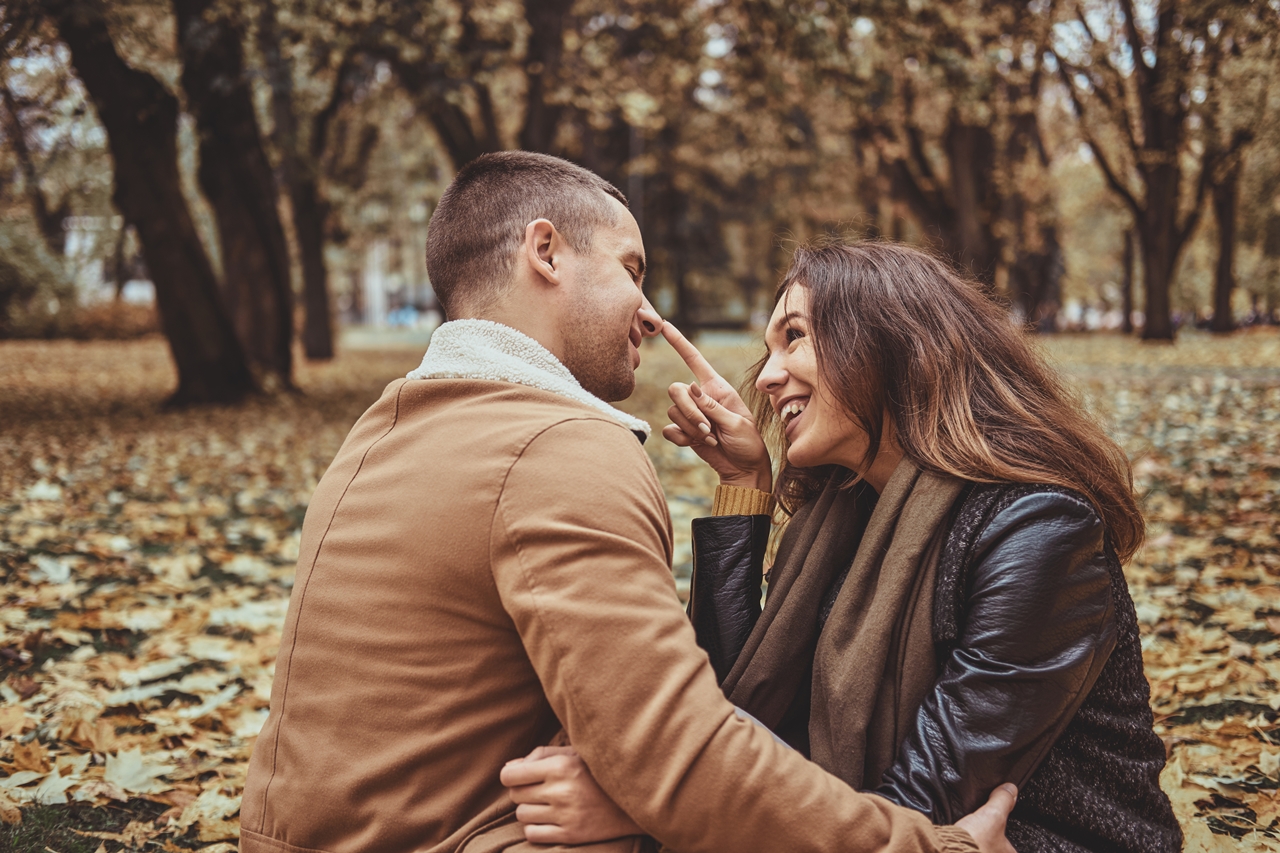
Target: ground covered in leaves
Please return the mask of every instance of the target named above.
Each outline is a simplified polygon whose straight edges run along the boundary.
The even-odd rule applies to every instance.
[[[228,408],[165,412],[159,408],[174,380],[163,341],[125,343],[0,342],[0,777],[0,849],[63,853],[198,849],[233,852],[246,762],[265,713],[302,520],[310,494],[351,424],[387,383],[418,364],[419,347],[349,348],[333,364],[299,367],[299,393]],[[1147,544],[1127,571],[1139,614],[1158,730],[1172,751],[1164,781],[1188,833],[1188,850],[1280,848],[1280,338],[1272,329],[1217,340],[1188,334],[1171,348],[1104,336],[1051,338],[1045,347],[1132,456],[1149,523]],[[688,574],[688,519],[706,511],[714,481],[693,455],[654,438],[648,446],[667,490],[678,534],[677,574]],[[686,377],[678,360],[659,342],[646,344],[638,391],[625,408],[662,424],[666,383]],[[727,376],[743,369],[757,353],[748,338],[707,338],[704,348]]]

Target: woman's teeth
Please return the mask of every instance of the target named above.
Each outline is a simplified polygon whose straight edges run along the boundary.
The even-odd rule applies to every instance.
[[[783,407],[781,413],[784,427],[797,416],[805,410],[806,403],[799,401],[792,401]]]

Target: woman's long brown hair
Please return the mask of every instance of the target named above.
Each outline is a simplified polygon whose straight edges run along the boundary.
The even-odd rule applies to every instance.
[[[780,301],[794,285],[808,288],[809,318],[821,380],[870,439],[867,461],[874,460],[882,440],[886,412],[902,450],[917,466],[971,481],[1051,484],[1074,490],[1087,497],[1099,514],[1121,559],[1128,560],[1144,540],[1144,523],[1134,495],[1130,462],[999,306],[943,262],[920,249],[886,242],[803,246],[797,250],[775,298]],[[802,469],[785,463],[775,490],[784,509],[790,513],[817,494],[832,475],[833,467]],[[764,361],[750,375],[747,391],[761,431],[776,451],[785,455],[785,443],[769,399],[753,389]]]

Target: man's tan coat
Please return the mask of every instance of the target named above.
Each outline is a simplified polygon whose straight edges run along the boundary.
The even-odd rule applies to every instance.
[[[680,853],[974,850],[962,830],[933,828],[923,816],[854,790],[775,742],[764,729],[737,717],[722,693],[677,599],[672,577],[670,520],[656,475],[636,436],[608,415],[549,392],[493,380],[433,379],[394,381],[355,426],[316,491],[304,524],[297,574],[275,676],[270,717],[256,744],[242,807],[242,853],[319,850],[334,853],[481,851],[534,848],[524,843],[498,776],[502,764],[551,739],[562,725],[601,785],[647,832]],[[618,851],[639,849],[634,839],[599,847]]]

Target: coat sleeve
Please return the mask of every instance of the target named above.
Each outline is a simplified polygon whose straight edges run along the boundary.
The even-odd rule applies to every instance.
[[[693,553],[693,571],[688,613],[695,630],[699,646],[707,652],[718,680],[722,682],[734,666],[761,614],[762,567],[770,530],[770,518],[766,515],[729,515],[694,519],[692,523]]]
[[[1103,524],[1092,507],[1081,498],[1046,491],[1020,498],[995,516],[974,545],[963,624],[958,642],[945,662],[936,685],[921,706],[892,766],[877,791],[895,802],[918,810],[940,822],[952,821],[979,806],[994,787],[1006,781],[1022,786],[1040,763],[1093,687],[1117,642],[1117,625],[1104,544]]]
[[[739,717],[721,693],[714,674],[679,603],[670,571],[670,523],[657,477],[634,436],[614,423],[583,418],[554,425],[529,442],[509,471],[495,514],[491,546],[493,572],[499,593],[554,710],[602,788],[649,834],[682,853],[757,851],[892,853],[977,850],[967,833],[952,827],[934,828],[926,818],[878,796],[859,793],[774,741],[766,730]]]

